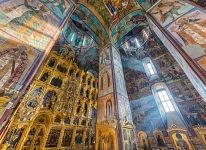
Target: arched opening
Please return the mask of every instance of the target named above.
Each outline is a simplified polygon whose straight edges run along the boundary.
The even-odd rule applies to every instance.
[[[111,100],[108,100],[106,103],[106,118],[109,119],[112,115],[112,104]]]

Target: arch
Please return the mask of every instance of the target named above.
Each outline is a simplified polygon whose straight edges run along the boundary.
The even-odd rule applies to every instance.
[[[42,112],[44,113],[39,113],[34,119],[33,123],[30,128],[26,137],[23,142],[23,148],[34,149],[43,149],[45,141],[46,138],[45,138],[48,128],[47,128],[49,124],[50,124],[52,120],[50,116],[48,114],[50,113]]]
[[[96,10],[93,6],[88,3],[87,3],[83,0],[79,0],[78,3],[82,4],[84,6],[89,10],[90,10],[90,13],[91,11],[94,15],[100,22],[107,32],[107,34],[111,33],[109,31],[109,29],[102,17]]]
[[[143,149],[150,149],[149,146],[148,137],[146,133],[142,131],[139,131],[137,134],[137,139],[139,139],[139,142],[137,143],[141,144],[138,146],[141,147]]]
[[[160,112],[164,111],[164,113],[171,112],[175,111],[175,107],[173,106],[175,106],[173,101],[174,101],[172,96],[170,92],[165,83],[161,82],[159,83],[157,83],[152,86],[152,92],[157,104],[159,109],[160,109]]]
[[[112,115],[112,111],[113,113],[112,108],[112,104],[111,100],[107,100],[106,105],[106,118],[109,119]]]
[[[143,66],[145,70],[146,74],[149,79],[149,80],[153,80],[158,78],[157,70],[156,69],[150,57],[145,57],[142,61]]]

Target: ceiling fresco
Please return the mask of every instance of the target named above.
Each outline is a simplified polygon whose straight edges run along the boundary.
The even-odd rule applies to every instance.
[[[91,35],[96,42],[101,45],[106,43],[106,39],[108,39],[108,34],[107,32],[101,23],[93,13],[84,6],[85,5],[80,4],[78,8],[76,10],[71,17],[71,19],[83,25],[87,29],[88,29]]]
[[[72,6],[73,5],[66,0],[59,1],[39,0],[34,1],[26,0],[3,0],[0,4],[0,34],[8,38],[15,38],[31,46],[43,51],[56,33],[66,15],[71,12]]]
[[[78,57],[79,67],[85,71],[86,73],[87,71],[91,73],[96,77],[98,77],[99,63],[99,51],[98,47],[93,47],[91,48],[90,48],[84,53]]]
[[[69,21],[65,26],[63,29],[61,36],[63,43],[66,42],[65,44],[69,44],[72,48],[76,50],[78,54],[79,54],[94,46],[95,45],[97,45],[96,41],[94,40],[89,31],[85,26],[83,30],[82,24],[76,23],[72,22],[74,21]]]
[[[138,3],[146,10],[147,10],[153,6],[158,0],[137,0]]]
[[[104,0],[87,0],[87,3],[93,6],[99,14],[100,14],[104,21],[107,25],[108,27],[110,24],[110,20],[111,22],[112,17],[107,8],[106,7],[106,6],[103,1]]]
[[[189,0],[203,7],[206,7],[206,1],[204,0]]]
[[[115,43],[116,47],[118,47],[120,46],[123,39],[125,35],[129,33],[132,29],[136,28],[136,29],[140,28],[140,29],[145,27],[149,25],[146,23],[146,19],[143,15],[143,12],[140,10],[136,10],[138,11],[135,11],[131,13],[126,16],[118,23],[117,24],[117,25],[112,28],[111,35],[113,42]]]

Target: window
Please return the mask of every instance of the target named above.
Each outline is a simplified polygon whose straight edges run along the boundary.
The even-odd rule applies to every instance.
[[[76,33],[73,33],[71,39],[71,43],[73,41],[75,34]]]
[[[155,73],[151,64],[152,63],[147,63],[146,65],[149,71],[150,75],[154,75]]]
[[[161,89],[157,91],[158,96],[162,104],[165,111],[166,112],[168,112],[175,111],[175,110],[168,95],[168,94],[165,89]]]
[[[106,116],[107,118],[111,117],[112,113],[112,103],[109,99],[106,104]]]
[[[148,57],[145,57],[142,61],[144,69],[145,69],[145,72],[150,81],[153,80],[157,79],[158,77],[157,71],[154,65],[153,64],[152,60]]]

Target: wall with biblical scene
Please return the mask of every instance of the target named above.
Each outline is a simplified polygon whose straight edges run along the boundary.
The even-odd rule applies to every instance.
[[[147,10],[153,6],[158,0],[137,0],[138,3],[146,10]]]
[[[64,19],[68,18],[75,5],[69,0],[64,0],[55,2],[51,1],[43,0],[32,1],[28,0],[3,0],[0,4],[0,47],[1,45],[0,51],[1,55],[0,56],[0,102],[1,100],[0,109],[0,120],[1,124],[5,123],[6,119],[11,112],[12,107],[11,106],[15,107],[18,101],[17,94],[19,90],[23,90],[30,82],[33,78],[34,74],[30,75],[31,71],[35,73],[45,56],[45,54],[49,52],[60,32],[60,27],[62,26]],[[3,113],[5,115],[2,117]]]
[[[159,112],[158,107],[155,101],[151,91],[151,87],[154,83],[159,82],[164,82],[168,87],[183,116],[184,120],[187,122],[190,132],[194,133],[194,128],[198,126],[202,126],[206,125],[206,113],[205,109],[206,105],[205,103],[193,86],[180,67],[168,51],[154,34],[152,34],[152,38],[150,38],[146,45],[144,50],[138,52],[137,56],[127,56],[124,54],[122,55],[122,59],[127,90],[129,96],[131,109],[133,117],[133,121],[136,127],[137,134],[141,131],[145,131],[148,137],[151,148],[152,147],[158,146],[158,142],[159,141],[155,140],[154,133],[155,130],[163,131],[164,136],[167,138],[168,136],[166,132],[165,132],[167,128],[164,124]],[[159,78],[155,80],[151,81],[148,78],[142,64],[142,60],[146,57],[150,57],[157,71]],[[168,139],[166,139],[167,146],[171,148],[171,141]],[[198,149],[198,142],[195,143]]]
[[[204,0],[189,0],[203,7],[206,7],[206,1]]]
[[[146,24],[148,23],[145,23],[146,18],[143,16],[143,12],[140,10],[136,10],[130,13],[125,16],[123,16],[121,20],[116,24],[112,27],[111,36],[113,41],[117,48],[118,47],[119,47],[124,36],[134,28],[140,28],[148,25]]]
[[[43,51],[47,46],[57,31],[63,20],[71,9],[72,8],[71,1],[67,0],[64,0],[60,2],[52,2],[45,0],[30,1],[28,0],[10,0],[6,1],[2,1],[0,5],[1,22],[0,23],[0,35],[4,35],[8,38],[13,37],[19,40],[24,42],[29,45]]]
[[[67,149],[94,149],[95,137],[96,108],[97,92],[97,80],[91,75],[86,73],[78,68],[76,64],[73,62],[75,54],[73,50],[64,48],[60,50],[54,50],[50,53],[48,58],[44,62],[37,75],[24,96],[21,103],[17,109],[17,111],[12,118],[8,129],[6,135],[5,135],[1,144],[1,149],[60,149],[58,148]]]
[[[96,41],[96,43],[100,44],[101,43],[102,45],[106,44],[106,41],[104,40],[108,39],[108,34],[106,30],[102,24],[98,19],[93,12],[92,12],[87,8],[84,5],[80,4],[72,15],[71,17],[72,21],[75,21],[81,25],[84,30],[85,28],[85,32],[88,32],[91,37]]]
[[[206,55],[205,50],[206,52],[205,43],[206,45],[205,38],[205,26],[206,11],[200,8],[195,7],[183,1],[171,0],[169,1],[163,0],[155,6],[150,12],[152,15],[156,20],[171,36],[182,48],[188,57],[190,57],[199,67],[198,69],[205,73],[206,67],[205,68],[206,59]],[[159,13],[162,12],[164,13]]]
[[[14,89],[18,83],[20,87],[22,83],[24,83],[25,75],[29,73],[34,62],[36,62],[41,55],[40,56],[40,51],[36,49],[21,43],[16,42],[11,40],[9,40],[3,37],[1,37],[0,48],[0,74],[0,89],[3,91],[8,88],[12,87]]]

